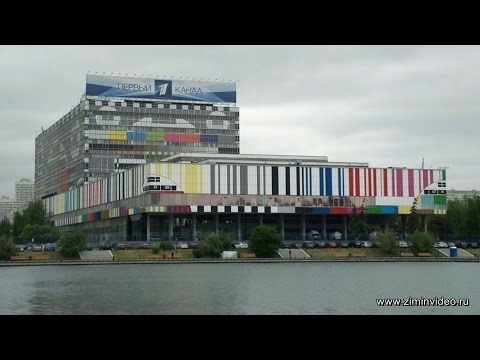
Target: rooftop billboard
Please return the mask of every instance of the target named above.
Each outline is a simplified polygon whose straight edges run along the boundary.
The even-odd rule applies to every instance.
[[[170,80],[147,78],[113,76],[91,75],[86,75],[86,95],[90,96],[144,98],[172,100],[218,102],[236,103],[236,83],[231,83],[199,81],[179,80]]]

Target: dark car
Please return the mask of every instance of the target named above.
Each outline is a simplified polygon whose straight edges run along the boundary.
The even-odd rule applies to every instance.
[[[113,248],[113,244],[110,242],[106,242],[104,243],[100,246],[100,250],[112,250]]]

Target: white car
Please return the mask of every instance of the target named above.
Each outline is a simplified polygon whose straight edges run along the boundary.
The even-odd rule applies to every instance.
[[[236,249],[248,248],[248,244],[246,243],[240,242],[234,245]]]
[[[178,246],[178,248],[184,249],[188,249],[188,244],[184,243],[179,243]]]

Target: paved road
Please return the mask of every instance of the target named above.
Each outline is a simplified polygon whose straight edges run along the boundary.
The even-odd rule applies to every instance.
[[[457,249],[457,257],[460,258],[473,258],[474,256],[474,255],[462,249],[458,248]],[[437,250],[448,257],[450,257],[450,249],[448,248],[438,248]]]
[[[84,251],[79,253],[81,260],[88,261],[113,261],[113,255],[110,250],[106,250],[98,251],[92,250],[94,251]]]
[[[302,249],[279,249],[277,252],[281,258],[286,259],[290,259],[288,258],[295,259],[308,259],[311,257]],[[290,251],[291,253],[291,258],[290,255]]]

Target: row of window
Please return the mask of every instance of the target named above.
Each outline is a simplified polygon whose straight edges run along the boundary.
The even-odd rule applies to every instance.
[[[218,111],[220,107],[210,105],[202,104],[180,104],[172,103],[173,104],[166,103],[161,103],[162,107],[166,109],[177,109],[194,110],[195,106],[201,110],[207,110],[207,106],[214,111]],[[134,102],[130,101],[125,101],[127,107],[154,108],[158,108],[158,103],[139,102],[139,103]],[[111,103],[113,102],[105,101],[101,101],[89,100],[89,105],[96,106],[112,106]],[[122,107],[122,102],[114,102],[114,106],[118,107]],[[222,107],[222,111],[230,111],[230,107]]]

